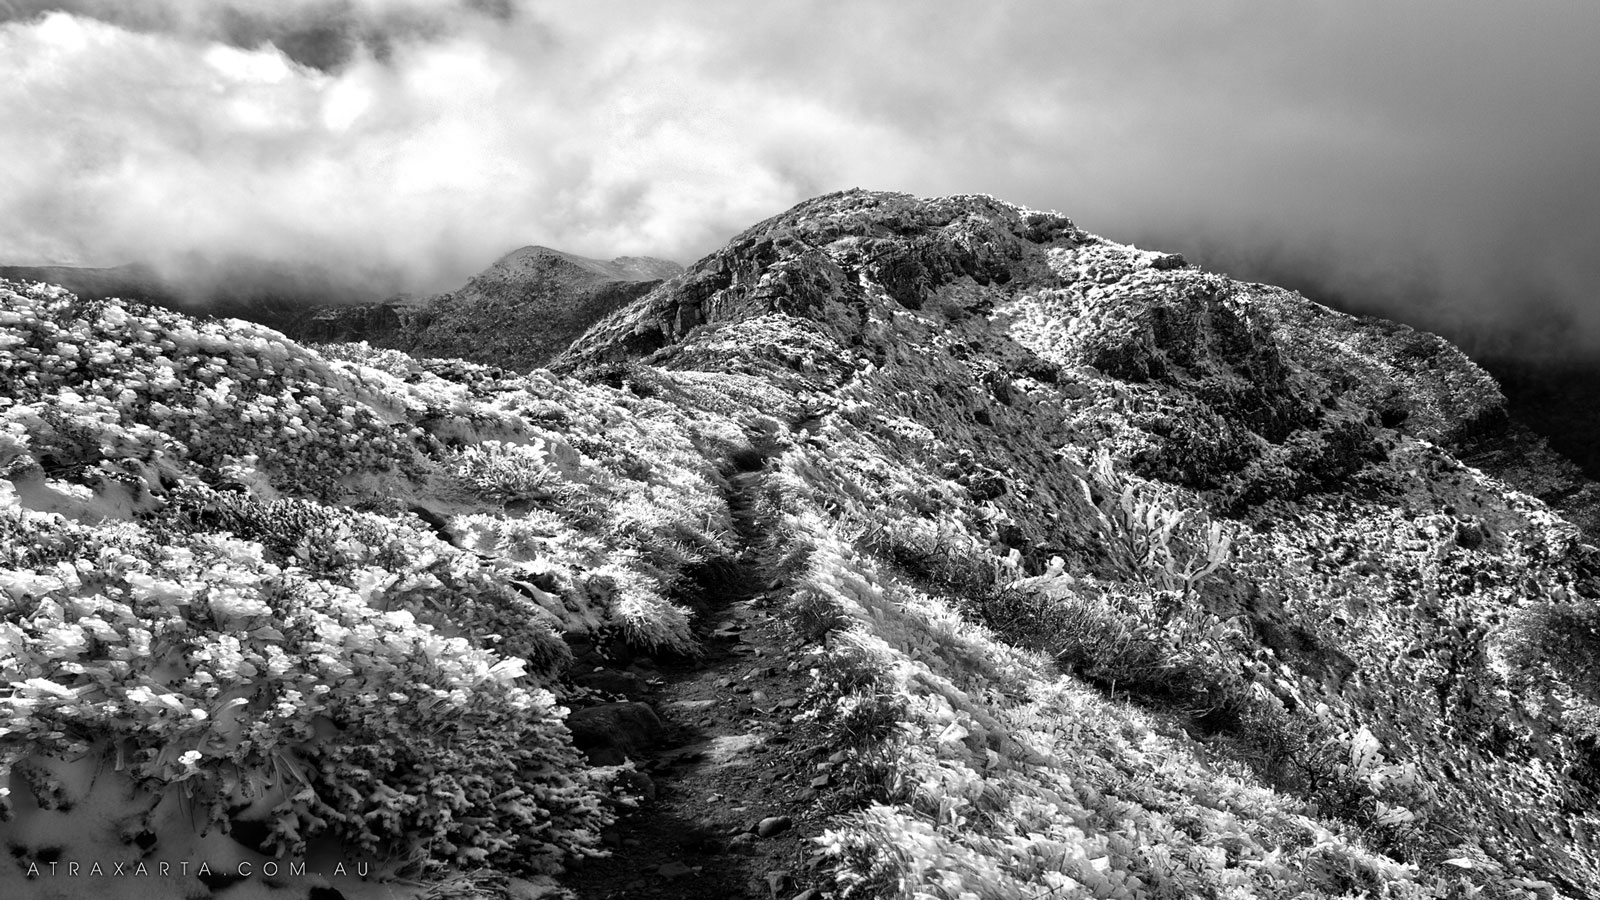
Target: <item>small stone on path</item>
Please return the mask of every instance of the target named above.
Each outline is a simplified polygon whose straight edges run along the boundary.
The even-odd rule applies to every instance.
[[[792,820],[789,816],[767,817],[758,823],[756,829],[757,835],[762,838],[767,838],[775,836],[789,830],[792,826]]]
[[[689,875],[694,874],[694,869],[687,865],[680,862],[674,862],[660,866],[657,871],[657,874],[669,880],[672,880]]]

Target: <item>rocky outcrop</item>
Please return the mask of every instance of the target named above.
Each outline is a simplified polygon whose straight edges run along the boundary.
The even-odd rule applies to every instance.
[[[415,344],[415,335],[426,326],[430,315],[420,303],[389,302],[391,303],[346,305],[322,307],[302,316],[285,329],[299,340],[320,343],[331,343],[364,341],[378,347],[405,348]]]
[[[908,308],[919,308],[935,289],[965,277],[980,285],[1011,278],[1021,270],[1042,268],[1041,242],[1083,234],[1062,216],[1018,209],[990,198],[966,197],[921,201],[906,196],[855,191],[821,197],[752,227],[644,301],[607,318],[567,354],[569,364],[649,352],[681,338],[697,326],[729,322],[770,313],[797,315],[844,329],[861,313],[859,276],[868,273],[888,297]]]

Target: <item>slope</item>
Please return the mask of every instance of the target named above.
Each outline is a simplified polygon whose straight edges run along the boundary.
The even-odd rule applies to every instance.
[[[1157,779],[1148,813],[1197,788],[1175,761],[1192,753],[1307,805],[1283,807],[1341,823],[1382,855],[1333,863],[1325,891],[1401,880],[1437,886],[1465,873],[1513,873],[1582,896],[1595,891],[1593,675],[1594,550],[1543,505],[1451,457],[1448,446],[1504,426],[1503,398],[1491,379],[1443,340],[1400,326],[1336,314],[1286,291],[1194,271],[1177,258],[1112,244],[1059,219],[975,196],[935,201],[853,192],[816,200],[754,228],[665,288],[595,327],[561,363],[577,372],[633,359],[683,373],[741,371],[809,398],[818,409],[783,468],[817,507],[791,515],[789,525],[828,554],[796,601],[842,623],[840,671],[883,673],[870,693],[934,706],[905,744],[906,711],[879,712],[899,729],[881,763],[904,793],[839,833],[836,853],[864,884],[921,879],[968,864],[986,893],[1039,889],[1041,874],[1012,883],[1006,869],[1060,858],[1063,839],[1019,828],[1014,806],[1045,802],[1062,810],[1063,779],[1082,778],[1082,747],[1046,762],[1017,747],[1064,747],[1040,735],[1084,708],[1037,706],[1051,664],[1148,709],[1174,729],[1175,746],[1108,753],[1136,780]],[[1175,853],[1171,818],[1156,816],[1099,860],[1146,885],[1213,867],[1201,840],[1176,867],[1151,862],[1154,845]],[[1008,643],[1048,654],[1050,665],[1005,678],[930,635],[948,615],[983,623]],[[995,700],[1005,682],[1021,703]],[[952,783],[972,792],[952,802]]]
[[[608,261],[591,260],[542,247],[526,247],[504,256],[461,288],[433,299],[428,305],[426,318],[404,348],[418,355],[460,358],[522,370],[545,364],[598,319],[682,270],[674,263],[648,258],[624,257]]]

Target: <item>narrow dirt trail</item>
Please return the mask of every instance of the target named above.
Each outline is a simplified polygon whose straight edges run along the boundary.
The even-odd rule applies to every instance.
[[[733,570],[697,611],[696,631],[706,651],[699,659],[665,662],[631,699],[647,702],[665,725],[659,742],[634,763],[650,777],[655,797],[624,813],[604,837],[612,856],[586,861],[561,880],[582,899],[661,898],[665,900],[716,898],[813,899],[807,863],[825,815],[818,809],[819,789],[826,790],[829,748],[818,746],[793,719],[800,712],[808,676],[781,624],[772,617],[765,588],[770,584],[757,559],[761,525],[754,517],[754,499],[762,478],[757,459],[731,476],[730,498],[743,547]]]

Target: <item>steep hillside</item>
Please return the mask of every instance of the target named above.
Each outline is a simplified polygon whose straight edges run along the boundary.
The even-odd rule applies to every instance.
[[[0,289],[0,530],[0,588],[9,604],[0,628],[0,761],[11,773],[0,896],[85,896],[83,885],[49,873],[52,860],[210,860],[215,871],[93,883],[96,896],[342,896],[525,897],[570,890],[586,897],[1587,897],[1599,894],[1600,556],[1550,507],[1454,455],[1507,435],[1502,394],[1489,377],[1438,337],[1329,311],[1285,290],[1236,282],[1088,234],[1063,217],[974,196],[929,200],[856,191],[816,199],[770,220],[596,323],[545,372],[418,359],[356,343],[303,348],[268,330],[12,283]],[[540,254],[503,262],[515,277],[582,263]],[[382,883],[337,872],[362,861]]]
[[[433,299],[428,306],[427,316],[405,348],[417,355],[457,358],[522,370],[548,363],[599,318],[649,291],[657,284],[682,272],[681,266],[663,260],[627,256],[607,262],[583,258],[542,247],[526,247],[505,256],[457,290]]]
[[[456,358],[523,371],[548,363],[598,319],[648,292],[651,288],[683,271],[678,265],[663,260],[626,256],[609,261],[594,260],[532,245],[510,253],[454,291],[424,299],[367,304],[325,306],[303,314],[284,326],[287,333],[302,340],[320,342],[366,341],[377,347],[403,350],[422,357]]]

